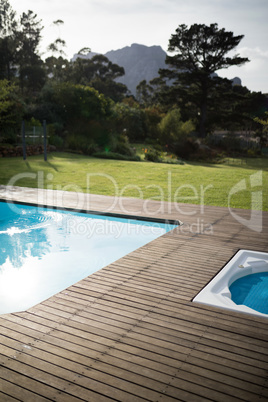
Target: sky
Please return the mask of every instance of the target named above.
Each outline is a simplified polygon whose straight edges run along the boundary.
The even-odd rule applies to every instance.
[[[209,25],[216,22],[219,27],[232,32],[236,35],[245,35],[240,43],[231,55],[238,54],[242,57],[248,57],[250,61],[242,66],[216,71],[220,76],[229,78],[240,77],[243,85],[251,91],[268,93],[268,0],[109,0],[8,0],[18,17],[24,12],[32,10],[42,22],[44,26],[40,48],[43,60],[50,55],[47,51],[47,46],[59,37],[66,42],[65,52],[68,59],[84,47],[90,48],[92,52],[101,53],[122,48],[136,42],[147,46],[160,45],[166,52],[171,35],[181,23],[189,26],[195,23]],[[52,23],[57,20],[61,20],[65,23],[58,26]]]

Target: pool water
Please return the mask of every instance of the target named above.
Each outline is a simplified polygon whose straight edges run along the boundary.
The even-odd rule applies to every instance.
[[[23,311],[29,308],[74,284],[82,279],[151,241],[173,229],[177,225],[155,222],[141,221],[109,216],[105,216],[19,204],[0,202],[0,314]]]
[[[233,282],[230,286],[231,298],[233,302],[239,305],[245,305],[255,310],[264,314],[268,314],[268,272],[260,272],[253,274],[244,276],[240,278]]]

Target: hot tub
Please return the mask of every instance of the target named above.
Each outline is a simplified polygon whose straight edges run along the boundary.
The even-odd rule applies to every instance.
[[[267,311],[268,297],[267,277],[268,269],[268,253],[245,250],[239,250],[217,275],[202,289],[192,301],[223,308],[235,311],[266,317],[268,318],[268,314],[261,312],[262,311]],[[255,287],[250,298],[258,302],[258,296],[260,301],[256,305],[262,305],[262,308],[257,307],[257,310],[245,304],[252,304],[247,301],[247,297],[242,297],[237,305],[233,299],[237,300],[231,292],[230,287],[231,289],[235,287],[239,294],[236,283],[239,285],[243,280],[237,281],[241,278],[245,277],[245,282],[252,276],[259,273],[263,273],[263,279],[260,274],[255,282],[256,284],[248,286],[251,290]],[[241,293],[247,292],[247,290],[241,288]],[[261,282],[262,287],[258,289],[258,287]],[[241,301],[241,300],[245,299],[244,303]]]

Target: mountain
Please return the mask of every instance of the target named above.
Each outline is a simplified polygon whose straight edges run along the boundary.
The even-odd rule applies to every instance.
[[[136,95],[136,86],[143,80],[147,80],[147,82],[158,76],[158,69],[166,67],[165,62],[166,54],[160,46],[150,46],[150,47],[138,44],[132,44],[132,45],[124,48],[107,52],[105,56],[114,63],[125,68],[125,75],[117,80],[126,85],[132,94]]]
[[[115,81],[125,84],[133,95],[136,95],[136,86],[143,80],[147,80],[148,83],[152,79],[157,77],[159,68],[166,68],[165,62],[166,54],[160,46],[148,46],[137,44],[130,45],[121,49],[108,51],[104,56],[105,56],[113,63],[123,67],[126,74]],[[75,54],[71,61],[75,61],[77,57],[91,58],[98,53],[89,53],[86,55],[79,55]]]
[[[136,95],[136,87],[142,80],[146,80],[148,82],[152,79],[158,77],[158,70],[161,68],[167,68],[165,63],[166,55],[165,51],[159,46],[147,46],[135,43],[130,46],[125,47],[121,49],[108,51],[105,55],[111,62],[125,68],[125,72],[124,76],[117,79],[116,81],[125,84],[133,95]],[[77,57],[90,58],[97,54],[91,52],[83,56],[75,54],[71,61],[74,61]],[[237,77],[233,80],[233,84],[241,85],[241,80]]]

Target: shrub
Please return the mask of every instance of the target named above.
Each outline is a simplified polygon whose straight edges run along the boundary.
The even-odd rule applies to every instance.
[[[185,142],[189,135],[194,129],[194,125],[191,120],[184,122],[181,119],[181,114],[179,108],[175,108],[170,111],[167,114],[161,121],[159,125],[161,140],[163,144],[168,144],[172,145],[173,144]]]
[[[54,145],[55,146],[57,150],[62,150],[63,148],[64,142],[63,138],[57,135],[53,135],[49,137],[49,143],[50,145]]]
[[[160,152],[155,149],[150,149],[146,152],[145,156],[145,160],[147,160],[153,162],[160,162],[162,161],[161,154]]]
[[[21,143],[21,136],[18,136],[17,134],[18,130],[16,130],[12,127],[8,127],[3,130],[0,137],[0,143],[8,144],[12,145],[16,145],[17,143]]]
[[[25,122],[25,127],[31,127],[29,128],[36,127],[40,127],[42,126],[41,122],[37,119],[33,117],[32,116],[30,120],[29,118],[29,120]]]
[[[125,132],[130,140],[131,141],[143,141],[145,137],[145,116],[144,111],[136,107],[132,107],[124,103],[118,103],[114,105],[113,112],[113,119],[116,132]]]
[[[184,159],[188,159],[199,149],[198,144],[191,139],[187,139],[187,140],[176,143],[173,148],[175,154],[179,157]]]
[[[123,134],[119,135],[115,135],[113,138],[113,144],[111,147],[112,151],[120,154],[130,156],[134,156],[135,154],[134,150],[133,149],[130,144],[127,136]]]
[[[117,153],[130,156],[133,156],[134,154],[133,148],[129,147],[131,146],[122,142],[118,142],[115,147],[114,151]]]
[[[72,151],[81,152],[87,155],[91,155],[99,150],[101,148],[90,138],[88,138],[82,135],[71,135],[67,137],[67,149],[71,150]]]
[[[242,140],[238,137],[232,132],[227,132],[227,134],[222,136],[217,135],[213,134],[207,137],[206,139],[206,143],[210,146],[216,146],[216,147],[228,152],[242,152],[243,148]]]
[[[66,145],[68,150],[79,152],[79,151],[85,154],[87,154],[88,146],[89,146],[89,142],[86,137],[85,137],[81,135],[71,135],[67,137]]]
[[[250,157],[256,157],[260,155],[261,155],[261,151],[257,149],[248,149],[247,152],[247,156]]]
[[[96,152],[92,154],[93,157],[107,159],[123,160],[130,161],[140,161],[140,157],[136,155],[135,156],[131,156],[123,155],[119,153],[113,152],[109,152],[103,151],[105,152]]]
[[[145,109],[145,121],[146,133],[147,137],[145,140],[146,144],[147,143],[154,141],[160,137],[160,131],[159,124],[163,118],[163,114],[158,107],[154,106],[153,107],[149,107]]]
[[[86,152],[87,155],[92,155],[98,151],[98,147],[96,143],[94,142],[90,142],[87,147]]]

